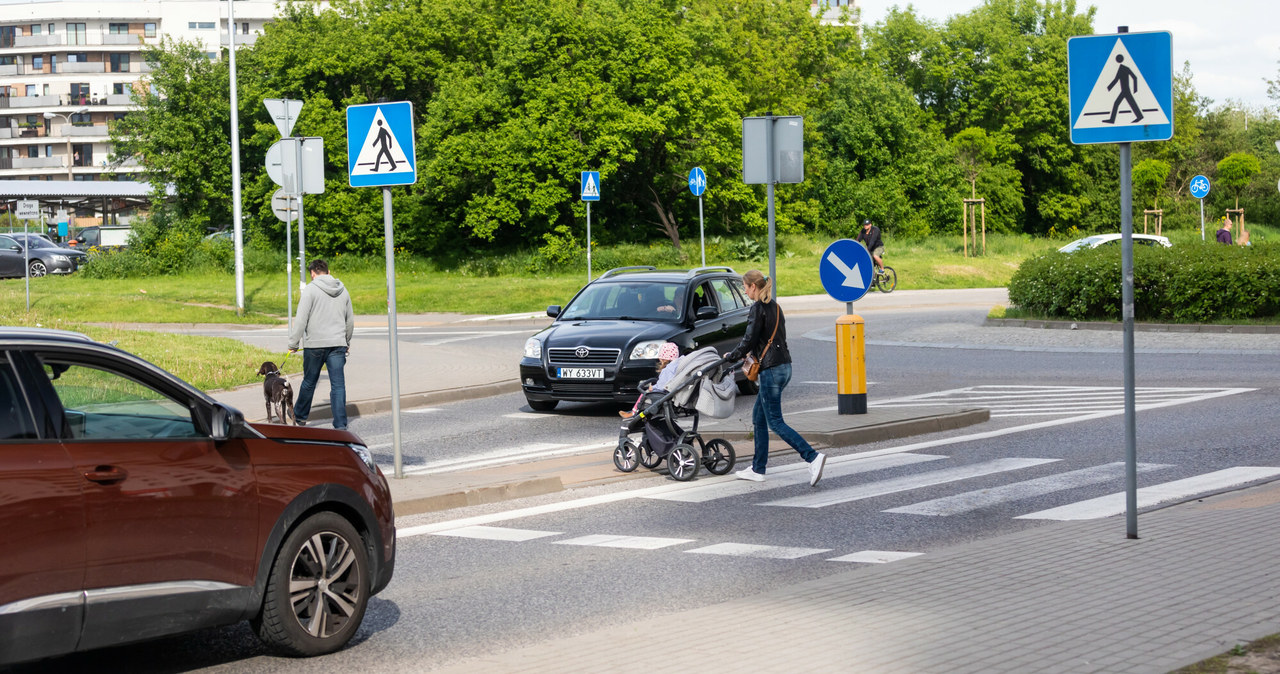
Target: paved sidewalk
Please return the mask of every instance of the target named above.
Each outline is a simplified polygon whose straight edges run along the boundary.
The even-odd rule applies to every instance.
[[[1275,561],[1280,558],[1280,484],[1275,483],[1150,512],[1139,517],[1139,540],[1125,539],[1125,518],[1047,524],[882,565],[872,565],[758,595],[549,641],[505,653],[472,659],[433,671],[513,673],[795,672],[1069,672],[1162,673],[1222,653],[1236,644],[1280,631],[1280,580]]]

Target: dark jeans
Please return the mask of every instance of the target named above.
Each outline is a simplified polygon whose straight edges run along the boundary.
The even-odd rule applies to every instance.
[[[788,363],[761,370],[759,374],[759,390],[753,410],[754,444],[753,471],[764,475],[768,458],[769,431],[771,430],[799,453],[804,461],[812,462],[818,453],[798,433],[785,423],[781,409],[781,394],[791,379],[793,367]]]
[[[344,369],[347,353],[347,347],[325,347],[321,348],[305,348],[303,357],[304,379],[299,389],[294,408],[295,417],[299,421],[305,421],[309,415],[313,397],[322,366],[327,369],[331,388],[330,397],[333,425],[335,429],[346,429],[348,421],[345,408],[346,402]]]

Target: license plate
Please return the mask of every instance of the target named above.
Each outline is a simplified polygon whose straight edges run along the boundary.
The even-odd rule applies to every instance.
[[[562,379],[604,379],[604,368],[558,368],[558,377]]]

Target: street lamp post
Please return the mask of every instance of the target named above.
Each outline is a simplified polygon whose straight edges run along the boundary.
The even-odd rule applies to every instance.
[[[72,158],[71,141],[69,130],[72,124],[68,115],[50,112],[44,112],[42,116],[46,119],[52,119],[55,117],[61,117],[64,121],[64,135],[66,139],[66,156],[68,176],[68,182],[73,180],[72,170],[73,164]],[[82,114],[88,111],[87,107],[78,110],[69,114]]]

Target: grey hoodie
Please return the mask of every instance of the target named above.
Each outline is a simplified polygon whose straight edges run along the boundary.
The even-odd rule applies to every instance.
[[[341,281],[328,274],[320,274],[303,290],[289,339],[288,349],[307,348],[318,348],[344,346],[348,347],[354,331],[354,318],[351,299]]]

